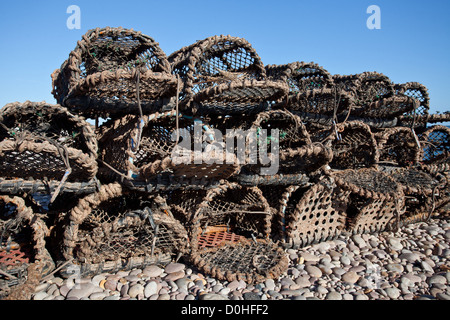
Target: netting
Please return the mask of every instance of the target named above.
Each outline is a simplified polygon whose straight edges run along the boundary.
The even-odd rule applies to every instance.
[[[285,189],[280,200],[276,222],[278,233],[277,237],[282,242],[283,246],[297,248],[302,247],[323,241],[331,240],[339,236],[345,228],[345,222],[346,214],[341,205],[339,200],[334,197],[334,189],[330,182],[325,181],[311,186],[291,186]]]
[[[437,125],[427,129],[420,137],[421,142],[423,150],[423,157],[422,161],[426,164],[432,164],[449,163],[450,155],[450,128],[441,125]]]
[[[187,234],[185,229],[172,215],[164,201],[157,201],[152,196],[139,193],[122,193],[122,188],[117,184],[110,184],[102,187],[99,192],[81,199],[76,207],[70,211],[65,222],[64,237],[61,244],[63,254],[66,260],[73,260],[73,265],[90,265],[82,268],[87,272],[97,271],[96,272],[120,270],[123,266],[131,264],[135,267],[145,267],[146,265],[171,261],[172,256],[186,249]]]
[[[325,130],[318,131],[313,134],[312,140],[316,142],[323,142],[324,145],[331,148],[333,152],[333,157],[330,163],[330,167],[334,169],[344,169],[369,167],[373,167],[379,160],[379,150],[374,136],[369,126],[359,121],[351,121],[340,123],[333,128]]]
[[[403,127],[397,127],[395,128],[390,128],[374,134],[378,144],[379,154],[379,163],[393,163],[400,166],[405,166],[418,163],[420,161],[422,154],[422,149],[418,138],[414,131],[409,128]]]
[[[172,66],[173,72],[180,77],[183,83],[183,88],[180,93],[180,108],[196,114],[214,113],[219,114],[243,114],[251,112],[258,112],[269,107],[268,103],[275,101],[287,94],[288,88],[284,82],[267,80],[265,68],[256,52],[248,42],[242,38],[227,36],[215,36],[204,39],[171,54],[168,59]]]
[[[365,168],[356,170],[351,169],[333,173],[333,178],[338,186],[346,196],[347,230],[353,234],[370,233],[379,232],[394,229],[400,225],[400,219],[404,212],[404,194],[401,185],[382,172],[371,168]],[[351,194],[347,195],[348,191]]]
[[[118,178],[125,176],[130,180],[147,180],[159,174],[167,173],[176,177],[216,180],[225,179],[236,173],[239,168],[239,163],[234,155],[227,152],[218,146],[214,147],[215,138],[210,132],[206,124],[189,117],[177,117],[175,111],[152,114],[141,119],[136,116],[127,116],[104,124],[100,131],[99,143],[102,154],[101,159],[106,166],[101,173]]]
[[[155,112],[161,109],[163,101],[167,100],[176,95],[177,85],[177,78],[171,74],[171,68],[166,55],[153,38],[132,29],[114,28],[107,27],[89,30],[82,38],[61,67],[52,74],[53,86],[53,94],[58,103],[84,116],[95,118],[100,116],[105,118],[109,116],[131,113],[137,114],[140,106],[144,112]]]
[[[34,291],[34,287],[38,284],[42,276],[52,271],[54,267],[54,263],[45,246],[45,238],[47,227],[41,218],[35,214],[25,199],[17,196],[0,195],[0,298],[9,297],[13,299],[30,299],[31,295]]]
[[[248,283],[259,283],[267,279],[276,279],[287,270],[288,260],[283,250],[276,245],[266,240],[254,240],[242,239],[237,242],[227,242],[212,248],[206,248],[193,253],[189,260],[202,271],[218,279],[227,281],[242,280]]]

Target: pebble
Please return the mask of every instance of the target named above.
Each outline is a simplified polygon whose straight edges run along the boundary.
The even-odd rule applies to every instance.
[[[357,273],[353,271],[348,271],[350,272],[346,272],[342,277],[342,280],[345,282],[352,284],[356,283],[359,279],[360,277]]]
[[[385,289],[385,291],[388,297],[392,299],[397,299],[400,295],[400,291],[399,289],[394,287],[390,287],[390,288]]]
[[[37,286],[32,300],[220,300],[389,300],[450,300],[450,220],[438,220],[431,219],[429,223],[421,223],[404,227],[395,233],[368,234],[347,236],[342,235],[337,239],[316,244],[298,249],[287,249],[286,254],[290,259],[287,272],[277,279],[266,279],[260,283],[248,284],[241,280],[223,281],[198,272],[193,266],[179,262],[118,272],[111,274],[101,274],[88,278],[79,279],[74,276],[63,278],[57,273]]]
[[[307,265],[305,269],[308,273],[309,275],[313,277],[320,278],[322,275],[322,271],[317,267],[311,265]]]

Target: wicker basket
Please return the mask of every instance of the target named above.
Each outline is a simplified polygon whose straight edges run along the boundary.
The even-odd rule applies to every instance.
[[[7,104],[0,112],[0,177],[2,177],[2,183],[7,185],[16,184],[22,180],[28,180],[26,185],[31,186],[35,183],[40,186],[33,186],[38,189],[44,182],[57,182],[58,186],[62,187],[62,191],[84,187],[95,179],[98,168],[96,160],[98,150],[96,137],[92,126],[80,117],[72,114],[65,108],[55,105],[51,105],[44,102],[38,103],[28,101],[22,104],[18,103]]]
[[[230,241],[224,242],[221,245],[203,249],[192,253],[189,260],[204,273],[216,278],[221,281],[229,281],[242,280],[249,284],[254,283],[261,283],[268,279],[276,279],[286,272],[288,267],[288,259],[285,252],[278,246],[268,240],[259,239],[255,240],[245,239],[242,238],[234,242]]]
[[[375,137],[377,141],[380,155],[379,158],[379,163],[387,162],[394,163],[400,166],[406,166],[418,163],[422,156],[422,150],[417,135],[410,128],[402,127],[397,127],[393,128],[389,128],[375,134]]]
[[[430,100],[428,90],[423,84],[416,82],[407,82],[409,83],[395,85],[394,87],[397,93],[410,97],[418,101],[419,106],[411,112],[407,112],[401,116],[402,120],[402,125],[408,127],[417,126],[422,127],[426,127],[427,122],[427,118],[429,114],[429,104]]]
[[[180,94],[180,107],[185,113],[190,112],[194,114],[242,114],[261,111],[268,108],[270,102],[275,101],[286,95],[288,91],[287,85],[281,81],[270,81],[266,79],[266,72],[260,58],[254,49],[246,40],[241,38],[221,35],[210,37],[183,48],[171,54],[168,58],[174,73],[180,77],[183,83],[183,88]]]
[[[34,212],[28,199],[16,196],[0,195],[0,299],[6,298],[16,300],[29,300],[35,288],[39,283],[41,277],[51,272],[54,267],[54,263],[49,253],[46,248],[45,238],[48,232],[47,227],[39,215]]]
[[[352,75],[334,75],[333,78],[336,87],[352,95],[357,109],[363,108],[369,104],[378,100],[392,96],[394,93],[394,85],[387,76],[377,72],[363,72],[363,73]]]
[[[221,186],[207,191],[202,201],[198,203],[199,194],[187,193],[177,194],[185,197],[177,202],[184,204],[167,203],[176,210],[183,211],[190,231],[191,251],[187,259],[203,272],[219,279],[228,281],[243,280],[250,283],[263,281],[268,278],[277,278],[287,269],[287,262],[284,252],[270,240],[272,211],[261,190],[256,187],[247,187],[234,183],[224,182]]]
[[[53,86],[53,94],[58,103],[69,108],[70,110],[91,118],[115,116],[126,114],[138,114],[140,106],[144,113],[160,111],[161,107],[173,97],[175,97],[178,83],[176,77],[171,74],[171,69],[166,55],[152,38],[132,29],[114,28],[107,27],[89,30],[82,38],[61,67],[52,74]]]
[[[101,161],[107,165],[100,170],[101,176],[109,180],[123,178],[137,187],[141,183],[154,183],[161,184],[168,179],[173,178],[166,186],[170,184],[182,184],[177,178],[184,179],[187,186],[194,179],[200,181],[199,186],[211,181],[225,179],[238,172],[240,166],[235,156],[226,152],[214,154],[214,148],[208,150],[207,144],[215,142],[214,137],[205,123],[199,125],[200,132],[196,132],[196,120],[191,117],[181,116],[177,119],[176,111],[152,114],[141,119],[136,116],[129,115],[105,124],[99,129],[99,144],[101,151]],[[176,136],[177,121],[180,135],[180,139],[178,145]],[[197,146],[197,134],[201,135]],[[201,147],[200,156],[196,151]]]
[[[312,62],[307,63],[305,62],[295,62],[283,65],[267,65],[266,68],[267,76],[275,80],[282,80],[288,83],[290,91],[289,94],[289,100],[296,95],[307,91],[329,87],[333,87],[333,79],[330,73],[322,67]]]
[[[254,237],[267,240],[271,232],[271,209],[260,189],[256,187],[247,187],[234,183],[225,182],[219,186],[208,191],[200,204],[196,206],[195,213],[191,212],[189,221],[191,237],[191,246],[193,251],[203,247],[202,242],[207,241],[203,236],[206,234],[211,234],[217,232],[223,232],[232,233],[249,238]]]
[[[400,219],[404,212],[404,195],[401,185],[384,173],[375,169],[369,168],[355,170],[349,169],[338,172],[334,172],[332,175],[340,194],[347,200],[346,205],[347,221],[346,225],[347,231],[354,234],[373,233],[394,229],[400,226]]]
[[[258,175],[263,175],[262,170],[272,165],[278,156],[278,170],[276,175],[287,178],[301,174],[314,172],[330,162],[332,158],[332,150],[319,143],[312,143],[309,133],[299,117],[287,111],[279,110],[272,110],[259,114],[250,129],[255,133],[255,137],[258,147],[254,155],[250,154],[251,148],[247,148],[248,154],[248,159],[257,157],[255,163],[245,164],[241,172],[245,175],[249,174]],[[271,160],[270,164],[263,164],[263,156],[267,156],[267,160]],[[272,134],[274,129],[279,130],[278,138]],[[275,180],[272,178],[267,179],[261,176],[262,182],[266,181]],[[263,148],[267,152],[261,152]]]
[[[405,195],[405,212],[402,216],[400,222],[400,226],[427,220],[433,215],[437,202],[436,195],[442,187],[442,182],[432,176],[424,171],[423,168],[416,167],[400,168],[398,167],[382,166],[381,169],[397,182],[400,184]]]
[[[330,167],[334,169],[352,169],[375,166],[378,162],[379,158],[379,149],[375,138],[369,126],[359,121],[350,121],[337,124],[334,128],[318,131],[311,135],[314,142],[323,142],[324,145],[331,148],[333,152],[333,157],[330,163]]]
[[[319,242],[333,239],[339,236],[345,229],[346,214],[340,200],[334,196],[335,192],[332,182],[327,179],[314,184],[301,186],[295,185],[285,188],[283,193],[277,205],[277,218],[275,222],[277,233],[274,238],[279,240],[284,247],[298,248]]]
[[[422,162],[429,165],[436,164],[446,163],[450,163],[450,128],[443,126],[439,125],[435,125],[427,129],[424,133],[419,136],[423,150],[423,157]]]
[[[80,199],[79,203],[62,219],[64,226],[63,238],[60,244],[61,252],[65,260],[72,262],[63,268],[62,275],[69,276],[73,273],[80,272],[80,276],[86,276],[104,272],[116,272],[123,269],[142,268],[148,265],[169,263],[175,255],[184,253],[187,249],[187,233],[184,227],[173,217],[163,198],[141,193],[129,192],[124,192],[119,184],[103,185],[99,192]]]

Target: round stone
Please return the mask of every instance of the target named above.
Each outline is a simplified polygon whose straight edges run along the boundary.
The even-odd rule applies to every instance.
[[[342,300],[342,296],[339,292],[333,291],[332,291],[327,294],[325,299],[328,300]]]
[[[386,288],[385,291],[388,297],[392,299],[396,299],[399,298],[400,294],[400,290],[398,288],[392,287],[388,287],[390,288]]]
[[[165,267],[164,272],[168,274],[179,272],[184,270],[185,269],[185,265],[180,263],[170,263]]]
[[[322,275],[322,271],[317,267],[311,265],[307,265],[305,269],[308,273],[309,275],[313,277],[320,278]]]
[[[148,277],[153,278],[159,277],[164,271],[163,269],[155,265],[150,265],[143,270],[143,274]]]
[[[348,271],[350,272],[346,272],[342,277],[342,280],[348,283],[352,284],[356,283],[359,279],[360,277],[357,273],[353,271]]]

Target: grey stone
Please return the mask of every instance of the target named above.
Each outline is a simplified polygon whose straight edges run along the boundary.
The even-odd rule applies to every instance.
[[[441,293],[437,293],[436,296],[439,300],[450,300],[450,295],[440,292]]]
[[[95,292],[97,293],[92,293],[89,297],[90,300],[103,300],[107,297],[107,293],[105,292]]]
[[[418,260],[419,260],[419,256],[416,254],[412,252],[408,252],[400,254],[399,258],[402,259],[407,260],[409,262],[414,262]]]
[[[180,263],[171,263],[167,265],[164,270],[165,273],[169,274],[182,271],[185,269],[185,265]]]
[[[430,285],[437,283],[437,284],[441,284],[445,285],[447,281],[447,280],[444,276],[440,275],[433,275],[427,279],[427,283]]]
[[[266,288],[269,290],[274,290],[275,288],[275,281],[272,279],[266,279],[264,283]]]
[[[89,297],[92,293],[104,291],[101,288],[91,283],[80,283],[82,284],[75,285],[67,294],[66,298],[71,298],[80,299]]]
[[[342,280],[348,283],[352,284],[356,283],[359,279],[360,277],[357,273],[353,271],[348,271],[350,272],[346,272],[342,277]]]
[[[157,266],[153,265],[152,265],[145,268],[144,267],[143,274],[146,276],[151,278],[155,278],[161,276],[161,275],[164,271],[163,269]]]
[[[322,271],[317,267],[311,265],[307,265],[305,269],[308,273],[309,275],[313,277],[320,278],[322,275]]]
[[[138,283],[138,284],[133,285],[129,288],[128,293],[128,295],[132,298],[136,298],[138,295],[143,294],[144,294],[144,286],[142,284]]]
[[[342,296],[339,292],[333,291],[332,291],[327,294],[325,299],[328,300],[342,300]]]
[[[392,287],[388,287],[390,288],[386,288],[385,291],[388,297],[392,299],[397,299],[400,295],[400,290],[398,288]]]
[[[389,237],[388,240],[388,244],[390,248],[396,251],[401,251],[403,249],[403,245],[402,245],[400,240],[394,237]]]
[[[211,293],[207,293],[199,296],[199,300],[229,300],[228,297],[224,296],[225,295]]]
[[[33,297],[33,300],[44,300],[48,295],[45,291],[41,291],[36,293],[35,293]]]
[[[321,258],[317,256],[309,253],[307,252],[302,252],[301,254],[300,252],[300,256],[305,260],[303,261],[318,262],[320,259]]]
[[[402,273],[404,270],[404,266],[398,263],[390,263],[386,265],[386,269],[389,271],[393,271],[398,273]]]

